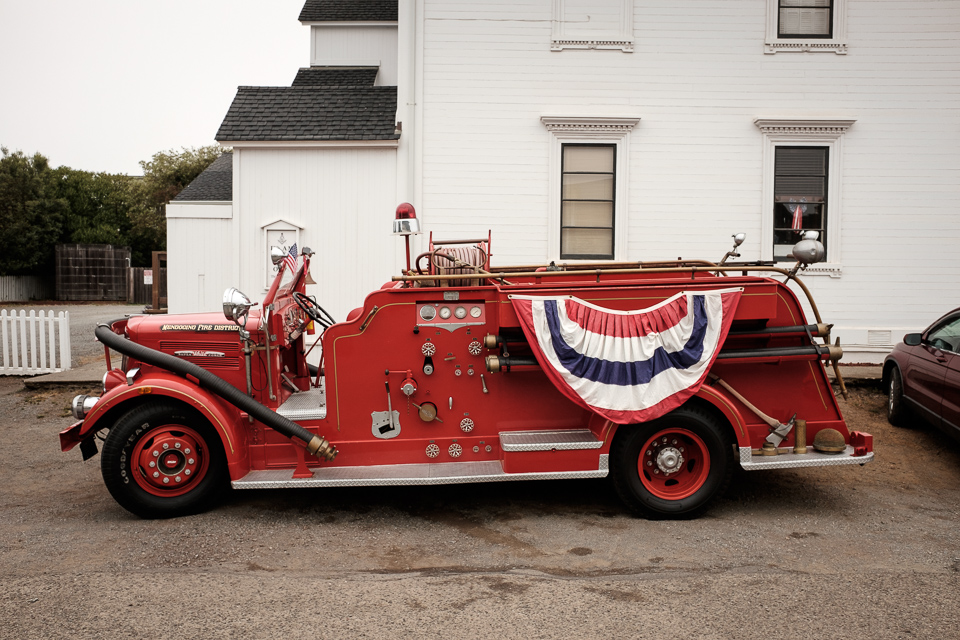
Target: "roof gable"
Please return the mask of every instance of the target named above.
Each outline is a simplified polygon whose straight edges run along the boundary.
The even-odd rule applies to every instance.
[[[233,154],[231,150],[220,155],[213,163],[183,189],[177,196],[173,198],[171,202],[196,201],[232,201],[233,197],[232,190],[232,184]]]

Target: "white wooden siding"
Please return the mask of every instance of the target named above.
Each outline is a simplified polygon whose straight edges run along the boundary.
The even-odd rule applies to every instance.
[[[233,283],[255,301],[264,294],[262,263],[267,259],[261,233],[262,226],[280,218],[301,226],[300,248],[309,247],[316,253],[312,261],[312,275],[318,284],[308,286],[307,291],[338,320],[343,320],[350,310],[361,305],[365,296],[382,285],[399,272],[404,254],[402,239],[393,236],[391,227],[396,205],[396,149],[326,148],[289,148],[251,149],[235,147],[235,207],[239,221],[237,247],[242,258],[238,262],[239,278]]]
[[[167,218],[167,282],[168,299],[167,306],[170,313],[217,311],[222,309],[222,295],[225,289],[231,286],[238,286],[239,275],[235,267],[234,258],[238,250],[234,243],[231,219],[172,217]],[[178,214],[189,210],[190,205],[180,205]],[[198,205],[199,210],[204,211],[203,205]]]
[[[743,259],[759,259],[761,218],[772,205],[762,202],[762,135],[752,122],[757,118],[855,118],[843,141],[842,275],[808,277],[826,321],[834,322],[851,361],[877,359],[866,347],[858,353],[851,345],[868,345],[868,330],[891,330],[894,341],[907,329],[918,329],[960,302],[960,217],[955,212],[960,184],[960,1],[847,3],[848,55],[821,52],[764,54],[766,3],[744,0],[715,3],[637,0],[634,4],[635,52],[566,50],[551,53],[551,3],[538,0],[478,3],[424,0],[422,29],[421,212],[425,227],[441,237],[481,234],[492,227],[496,262],[531,262],[547,259],[549,134],[540,122],[542,115],[632,115],[642,118],[631,137],[628,243],[624,260],[693,257],[719,258],[728,249],[732,232],[746,231]]]
[[[397,86],[397,26],[338,26],[328,25],[312,25],[311,30],[311,65],[330,66],[380,65],[380,70],[375,84],[382,86]]]

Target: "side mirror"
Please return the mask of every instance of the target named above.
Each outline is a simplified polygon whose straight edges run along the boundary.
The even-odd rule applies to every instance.
[[[235,288],[230,287],[224,292],[223,299],[223,311],[225,318],[238,324],[242,329],[250,308],[254,305],[247,296]]]
[[[907,346],[917,346],[921,344],[922,338],[922,333],[908,333],[903,338],[903,343]]]

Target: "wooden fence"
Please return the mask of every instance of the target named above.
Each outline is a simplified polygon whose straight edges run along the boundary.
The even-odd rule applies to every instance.
[[[0,302],[37,300],[50,299],[53,294],[53,290],[48,280],[38,276],[0,276]]]
[[[2,355],[0,366],[0,375],[32,375],[69,370],[71,366],[71,353],[69,319],[69,311],[62,311],[56,314],[52,311],[5,310],[0,310],[0,335]]]
[[[130,248],[110,245],[78,244],[56,245],[56,289],[57,299],[63,301],[125,301],[127,297],[127,273],[130,262]]]
[[[141,267],[133,267],[128,270],[127,293],[127,302],[139,304],[152,304],[152,284],[144,284],[144,272],[149,269]],[[165,299],[167,295],[166,278],[167,268],[160,268],[158,277],[157,271],[153,270],[153,282],[159,282],[160,290],[160,296]]]

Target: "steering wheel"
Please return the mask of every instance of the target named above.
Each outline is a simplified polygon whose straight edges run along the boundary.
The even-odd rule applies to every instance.
[[[317,304],[316,300],[312,297],[299,292],[294,292],[292,295],[293,299],[298,306],[310,319],[326,328],[327,328],[336,322],[329,313]]]

